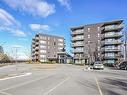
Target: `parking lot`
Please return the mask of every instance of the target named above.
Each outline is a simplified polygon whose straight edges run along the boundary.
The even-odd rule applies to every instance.
[[[81,66],[78,66],[66,64],[42,64],[44,65],[38,64],[34,65],[30,64],[22,64],[18,65],[13,65],[7,66],[0,68],[0,76],[8,75],[12,74],[14,75],[15,73],[15,76],[7,78],[3,78],[3,80],[0,80],[0,95],[126,95],[127,93],[127,71],[123,70],[115,70],[107,68],[106,68],[103,70],[88,70],[83,68],[85,67]]]

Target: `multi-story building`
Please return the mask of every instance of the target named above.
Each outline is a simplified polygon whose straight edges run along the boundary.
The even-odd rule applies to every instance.
[[[0,53],[4,53],[3,48],[4,47],[0,46]]]
[[[90,63],[96,60],[102,60],[104,64],[109,63],[107,64],[112,64],[117,63],[120,57],[119,55],[121,51],[120,48],[121,44],[122,44],[120,39],[122,36],[121,30],[122,30],[124,26],[123,27],[123,23],[122,25],[123,20],[119,20],[115,21],[105,22],[100,23],[84,25],[77,27],[73,27],[71,28],[72,44],[72,50],[74,57],[74,62],[77,63]]]
[[[32,40],[32,60],[35,61],[45,62],[52,61],[57,61],[58,56],[57,56],[59,52],[61,52],[64,48],[64,38],[62,37],[54,36],[46,34],[40,34],[40,33],[36,35]]]

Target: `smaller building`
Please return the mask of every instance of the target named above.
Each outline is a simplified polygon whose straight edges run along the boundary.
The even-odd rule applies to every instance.
[[[34,38],[32,40],[32,44],[31,48],[32,47],[31,49],[32,61],[39,62],[50,62],[65,63],[70,62],[69,60],[71,59],[71,55],[70,57],[69,54],[66,53],[64,47],[65,49],[64,37],[57,36],[45,34],[38,33],[40,34],[36,34]]]
[[[4,53],[4,51],[2,46],[0,46],[0,53]]]
[[[65,52],[58,52],[57,57],[58,55],[58,63],[61,63],[66,64],[67,63],[68,64],[72,62],[73,60],[72,56]]]

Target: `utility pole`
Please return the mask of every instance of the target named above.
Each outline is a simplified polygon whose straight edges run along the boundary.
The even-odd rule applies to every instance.
[[[18,70],[18,66],[17,62],[18,58],[17,60],[18,56],[17,55],[18,49],[21,47],[15,46],[13,47],[11,47],[15,50],[14,57],[14,58],[16,66],[16,72]]]

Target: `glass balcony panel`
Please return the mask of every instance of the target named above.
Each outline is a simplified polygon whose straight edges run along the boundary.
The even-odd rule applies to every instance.
[[[106,31],[114,30],[119,29],[124,27],[124,24],[119,24],[121,25],[113,25],[105,26],[104,29]]]
[[[71,32],[72,35],[83,34],[85,32],[82,30],[76,30]]]

